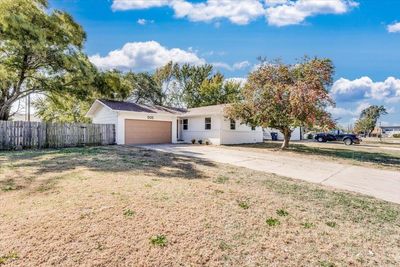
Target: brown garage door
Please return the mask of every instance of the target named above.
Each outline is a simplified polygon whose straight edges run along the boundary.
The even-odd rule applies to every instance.
[[[171,143],[171,134],[172,122],[158,121],[136,120],[125,120],[125,144],[154,144]]]

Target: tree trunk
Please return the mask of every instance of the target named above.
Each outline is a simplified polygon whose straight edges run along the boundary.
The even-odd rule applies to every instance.
[[[282,144],[281,149],[284,150],[289,148],[289,143],[291,136],[292,131],[288,128],[286,129],[282,129],[282,133],[284,137],[284,140]]]
[[[3,120],[3,121],[7,121],[9,118],[11,109],[10,111],[10,107],[6,107],[2,106],[4,107],[0,107],[0,121]]]

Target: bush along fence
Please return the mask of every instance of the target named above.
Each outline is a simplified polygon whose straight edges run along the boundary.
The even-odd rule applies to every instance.
[[[91,124],[75,123],[67,124],[36,122],[14,121],[0,121],[0,150],[30,149],[53,148],[72,147],[90,145],[108,145],[115,144],[115,126],[112,124]]]

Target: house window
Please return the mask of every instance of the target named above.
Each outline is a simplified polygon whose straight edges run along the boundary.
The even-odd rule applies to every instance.
[[[183,130],[188,130],[188,119],[184,119],[182,120]]]
[[[236,128],[236,121],[232,119],[230,121],[230,128],[231,130],[235,130]]]
[[[211,130],[211,118],[205,118],[205,129],[207,130]]]
[[[251,130],[254,131],[256,130],[256,127],[255,126],[251,126]]]

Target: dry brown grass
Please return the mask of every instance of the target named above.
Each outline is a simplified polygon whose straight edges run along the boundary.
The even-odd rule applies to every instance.
[[[344,192],[335,192],[323,187],[250,170],[175,155],[124,147],[103,148],[82,148],[41,151],[0,153],[0,234],[0,265],[21,266],[57,265],[68,266],[298,266],[395,266],[400,264],[400,206],[366,197]]]
[[[281,142],[276,142],[266,141],[266,142],[254,144],[234,145],[229,145],[224,147],[238,150],[242,150],[269,153],[274,153],[280,155],[290,155],[296,157],[300,156],[312,160],[319,160],[332,161],[346,164],[350,164],[370,167],[381,168],[392,170],[400,170],[400,144],[385,144],[369,143],[363,142],[362,144],[358,145],[347,146],[340,142],[336,142],[320,143],[312,141],[292,141],[288,149],[284,151],[280,150]]]

